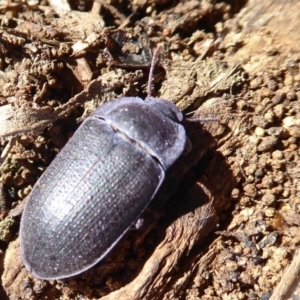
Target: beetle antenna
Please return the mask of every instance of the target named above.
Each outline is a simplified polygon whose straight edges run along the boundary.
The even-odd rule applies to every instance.
[[[151,65],[149,73],[149,77],[147,87],[147,98],[150,98],[151,96],[151,85],[153,77],[154,68],[157,61],[159,55],[162,49],[163,48],[159,45],[156,49],[152,57]]]

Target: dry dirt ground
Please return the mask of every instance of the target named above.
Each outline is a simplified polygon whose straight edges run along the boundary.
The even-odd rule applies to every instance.
[[[300,154],[299,150],[300,128],[300,43],[300,2],[291,0],[203,1],[110,0],[82,1],[27,1],[0,1],[0,128],[1,144],[0,245],[1,299],[129,299],[299,299],[298,282],[299,256],[297,250],[300,240],[299,218],[300,204]],[[213,121],[190,122],[186,129],[193,146],[192,151],[176,163],[162,191],[151,205],[152,212],[144,212],[145,225],[138,232],[129,232],[106,259],[94,268],[75,278],[56,281],[45,281],[35,278],[24,268],[20,255],[18,234],[23,201],[38,178],[84,119],[97,107],[107,101],[125,95],[145,97],[151,54],[159,44],[163,48],[155,69],[152,88],[153,96],[171,100],[190,118],[217,118]]]

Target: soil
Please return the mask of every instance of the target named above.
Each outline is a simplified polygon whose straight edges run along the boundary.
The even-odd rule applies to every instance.
[[[298,299],[300,293],[298,288],[300,228],[300,153],[299,149],[300,129],[300,31],[300,3],[296,1],[269,0],[229,1],[167,1],[146,0],[126,1],[64,1],[60,0],[22,1],[0,1],[0,135],[1,139],[0,176],[0,245],[1,299],[61,299],[187,299]],[[20,253],[18,234],[22,208],[36,181],[86,117],[104,102],[123,96],[138,96],[145,99],[152,55],[158,46],[162,49],[155,66],[152,84],[152,96],[172,101],[182,110],[186,117],[194,120],[186,123],[186,130],[193,149],[173,166],[163,188],[143,216],[144,224],[140,230],[128,233],[106,258],[95,267],[74,278],[47,281],[36,278],[25,269]]]

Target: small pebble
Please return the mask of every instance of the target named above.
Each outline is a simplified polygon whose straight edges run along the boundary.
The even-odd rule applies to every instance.
[[[266,107],[260,104],[258,104],[255,108],[255,114],[258,114],[253,118],[258,117],[262,117],[263,119],[263,117],[259,115],[264,111],[265,108]]]
[[[277,172],[273,172],[273,176],[274,182],[279,183],[283,183],[285,176],[283,172],[281,171],[275,171]]]
[[[283,134],[284,129],[281,127],[271,127],[265,130],[268,135],[273,136],[281,136],[282,132]]]
[[[287,93],[286,98],[291,101],[294,100],[296,100],[297,96],[296,98],[296,93],[293,91],[291,91]]]
[[[285,112],[285,108],[284,104],[279,104],[275,106],[273,110],[275,115],[277,116],[275,117],[282,118]]]
[[[292,75],[290,74],[286,74],[286,76],[284,80],[284,85],[287,86],[288,86],[292,87],[294,80]]]
[[[265,216],[269,218],[273,218],[275,215],[275,209],[271,207],[268,207],[268,208],[264,210]]]
[[[269,150],[274,146],[275,146],[278,140],[278,138],[273,136],[267,136],[269,137],[265,137],[258,146],[257,149],[260,152],[264,152]]]
[[[262,116],[254,116],[252,121],[254,126],[256,126],[262,128],[266,128],[268,124],[268,121]]]
[[[253,198],[255,197],[257,193],[256,188],[253,184],[248,184],[244,186],[243,189],[245,193],[245,195],[250,197]]]
[[[269,110],[265,113],[264,117],[269,123],[273,123],[274,121],[274,113],[270,110]]]
[[[290,135],[291,136],[296,138],[300,138],[300,127],[298,126],[291,126],[288,130],[288,131]]]
[[[262,77],[257,77],[253,79],[250,83],[250,88],[253,89],[258,89],[262,83],[263,81]]]
[[[282,102],[283,98],[284,100],[285,94],[276,94],[272,99],[272,103],[274,104],[278,104],[278,103]]]
[[[255,130],[255,134],[258,136],[262,136],[260,137],[264,136],[265,132],[265,130],[264,129],[260,127],[256,127]]]
[[[254,171],[255,173],[257,166],[256,168],[256,164],[249,164],[248,166],[244,168],[246,175],[250,175],[254,174]]]
[[[276,199],[275,195],[270,192],[271,191],[267,191],[263,196],[262,199],[263,204],[267,206],[271,206],[274,202],[275,204]]]
[[[283,119],[283,126],[284,128],[288,128],[294,125],[295,125],[296,121],[295,123],[295,117],[293,116],[289,116]]]
[[[276,81],[274,80],[270,80],[268,83],[268,87],[271,91],[275,91],[277,88],[278,87]]]
[[[234,199],[238,199],[239,198],[240,192],[238,188],[234,188],[231,192],[231,197]]]
[[[264,170],[259,168],[259,170],[258,168],[255,172],[255,177],[260,178],[262,178],[264,175]]]
[[[283,155],[281,151],[277,150],[276,150],[272,152],[272,158],[275,159],[279,159],[279,160],[283,158]]]
[[[284,189],[282,193],[282,195],[284,198],[288,198],[290,195],[290,190],[288,189]]]
[[[250,202],[250,198],[247,196],[242,196],[239,202],[239,203],[241,206],[245,206],[249,204]]]
[[[273,169],[278,170],[279,170],[283,167],[284,163],[284,162],[283,160],[279,160],[273,159],[275,160],[272,160],[271,164]]]

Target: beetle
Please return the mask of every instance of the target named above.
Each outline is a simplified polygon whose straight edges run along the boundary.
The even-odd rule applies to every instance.
[[[100,261],[117,243],[126,232],[136,221],[157,193],[164,180],[166,172],[183,153],[188,143],[185,130],[182,124],[183,116],[177,107],[169,101],[150,96],[151,81],[156,57],[159,50],[157,50],[152,59],[148,83],[148,97],[144,100],[137,97],[124,97],[109,101],[93,112],[80,126],[72,137],[39,179],[33,189],[23,211],[20,228],[20,242],[21,254],[25,267],[35,276],[42,279],[61,279],[71,277],[86,271]]]

